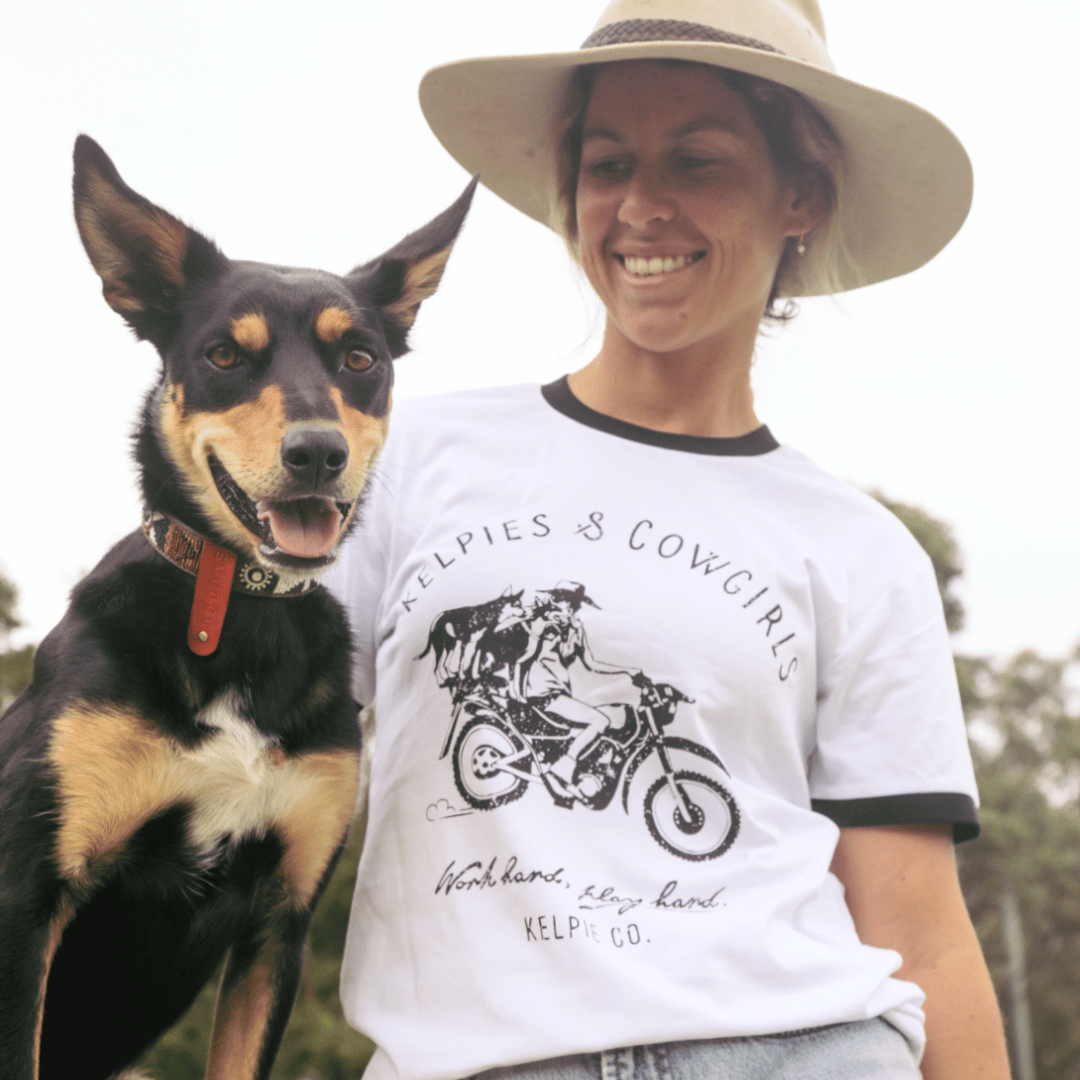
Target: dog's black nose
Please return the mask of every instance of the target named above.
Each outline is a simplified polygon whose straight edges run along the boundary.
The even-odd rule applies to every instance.
[[[298,482],[315,489],[323,482],[337,477],[347,465],[349,452],[344,436],[338,430],[322,426],[295,426],[286,433],[281,445],[281,457],[286,468]]]

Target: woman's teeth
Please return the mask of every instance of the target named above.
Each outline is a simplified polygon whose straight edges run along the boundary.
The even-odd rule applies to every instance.
[[[637,275],[654,275],[666,273],[683,268],[688,264],[697,260],[698,255],[691,256],[665,257],[655,257],[649,258],[630,256],[621,256],[623,264],[630,273]]]

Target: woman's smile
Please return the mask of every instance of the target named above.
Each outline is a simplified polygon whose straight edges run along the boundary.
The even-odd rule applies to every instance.
[[[704,250],[688,254],[668,255],[652,255],[615,252],[613,257],[620,262],[629,275],[636,278],[665,276],[698,262],[706,256]]]

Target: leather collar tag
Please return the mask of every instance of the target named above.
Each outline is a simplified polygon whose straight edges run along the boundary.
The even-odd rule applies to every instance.
[[[229,600],[237,557],[235,553],[217,546],[208,539],[204,539],[196,577],[195,593],[188,632],[188,645],[196,655],[207,656],[216,650]]]

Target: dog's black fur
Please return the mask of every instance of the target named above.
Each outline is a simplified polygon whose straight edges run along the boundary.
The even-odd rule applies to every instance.
[[[360,731],[348,681],[350,639],[341,609],[321,586],[297,596],[232,594],[216,652],[197,657],[186,643],[196,579],[154,551],[141,530],[119,542],[73,592],[70,610],[37,651],[33,684],[0,720],[0,1067],[9,1080],[90,1080],[107,1077],[136,1059],[185,1009],[226,954],[207,1071],[214,1080],[266,1078],[292,1007],[310,915],[337,858],[354,808]],[[476,183],[447,211],[379,258],[342,276],[227,260],[211,242],[128,188],[98,145],[83,135],[75,146],[74,197],[78,227],[109,304],[162,355],[161,378],[146,400],[135,443],[145,502],[248,561],[300,586],[332,561],[357,509],[372,461],[385,436],[394,358],[407,351],[407,334],[421,302],[435,290]]]

